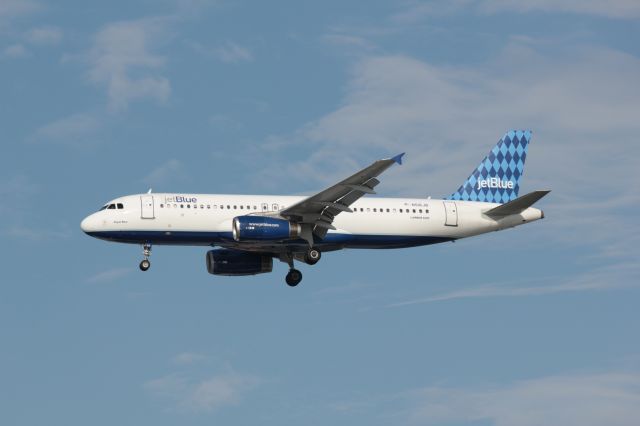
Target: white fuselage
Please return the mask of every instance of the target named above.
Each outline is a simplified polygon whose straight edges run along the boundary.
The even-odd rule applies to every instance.
[[[82,221],[81,228],[90,235],[112,241],[142,244],[206,245],[259,250],[264,244],[258,245],[234,241],[232,234],[232,221],[235,217],[259,213],[277,216],[278,212],[306,198],[300,196],[236,195],[155,193],[133,195],[121,197],[107,203],[109,207],[92,214]],[[353,212],[339,213],[333,222],[335,229],[328,232],[325,238],[316,242],[317,247],[332,250],[347,248],[397,248],[430,244],[458,239],[512,227],[540,219],[544,216],[541,210],[531,207],[516,215],[511,215],[497,220],[482,214],[500,204],[434,199],[390,198],[365,197],[350,205]],[[269,243],[269,248],[292,241],[275,241]]]

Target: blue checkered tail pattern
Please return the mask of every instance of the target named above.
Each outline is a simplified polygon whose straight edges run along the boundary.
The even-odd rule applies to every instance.
[[[505,134],[487,156],[460,187],[460,188],[447,199],[456,200],[501,203],[506,203],[518,197],[520,179],[522,175],[527,154],[527,150],[531,137],[531,130],[512,130]]]

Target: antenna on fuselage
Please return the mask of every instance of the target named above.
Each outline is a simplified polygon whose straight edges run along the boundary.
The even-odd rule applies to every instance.
[[[149,188],[148,192],[147,193],[147,194],[151,194],[152,192],[152,188]]]

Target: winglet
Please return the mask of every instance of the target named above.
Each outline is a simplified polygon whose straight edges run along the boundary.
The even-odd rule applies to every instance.
[[[406,153],[402,153],[400,154],[395,156],[391,158],[393,161],[400,165],[402,165],[402,158],[405,154]]]

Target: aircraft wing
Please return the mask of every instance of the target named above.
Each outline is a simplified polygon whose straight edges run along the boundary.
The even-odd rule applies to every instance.
[[[396,163],[402,164],[403,153],[389,159],[379,160],[349,177],[330,187],[291,206],[279,212],[281,216],[299,223],[303,226],[303,238],[312,244],[312,233],[322,238],[329,229],[336,229],[332,224],[334,217],[343,212],[352,212],[349,206],[366,194],[375,194],[373,188],[381,182],[376,177]]]

